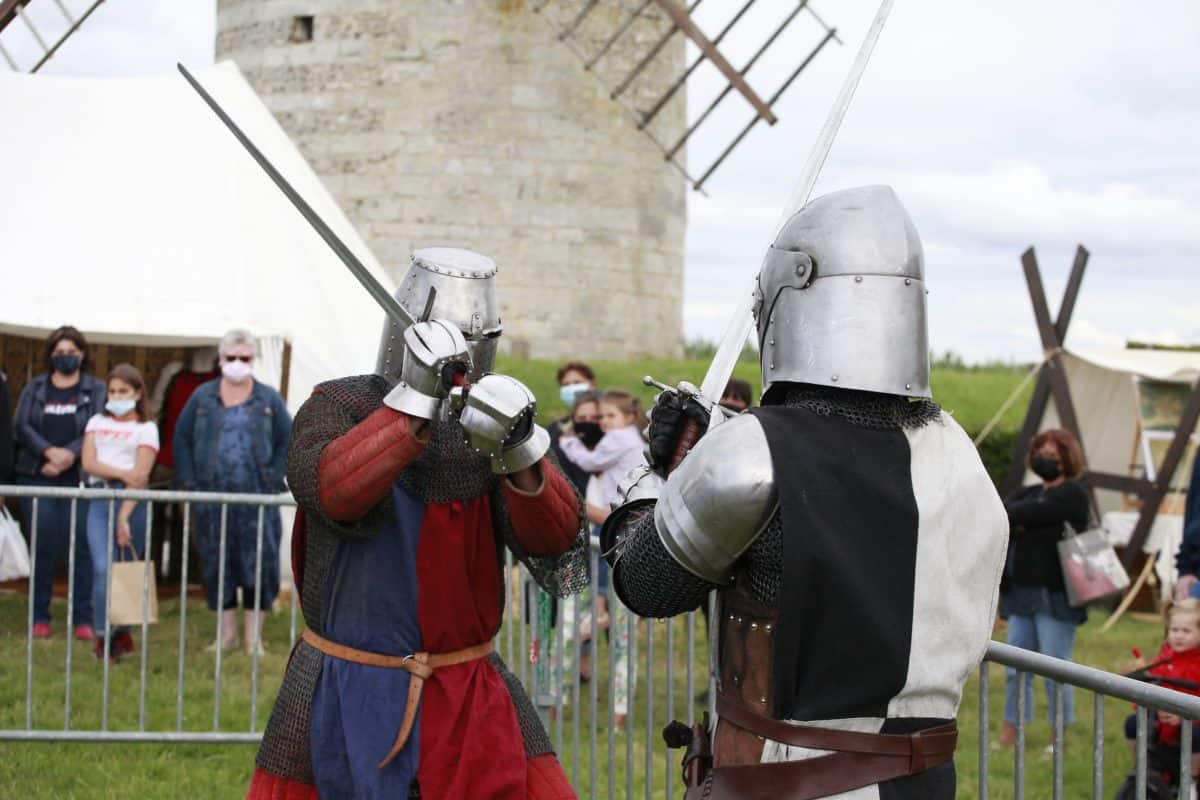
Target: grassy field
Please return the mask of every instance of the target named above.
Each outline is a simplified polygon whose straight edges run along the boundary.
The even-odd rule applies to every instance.
[[[31,798],[232,798],[242,796],[252,770],[255,745],[31,743],[0,741],[0,796]],[[667,624],[653,622],[653,704],[651,777],[654,798],[665,799],[668,768],[674,777],[674,797],[680,796],[675,753],[664,755],[658,732],[666,718],[668,661],[674,674],[671,696],[675,717],[684,718],[688,703],[685,681],[687,654],[685,621],[674,621],[674,658],[666,658]],[[161,605],[162,622],[151,628],[146,691],[146,731],[176,731],[179,604],[172,600]],[[194,599],[188,606],[183,731],[213,730],[213,656],[202,649],[215,636],[213,617]],[[0,729],[20,729],[25,725],[25,598],[9,595],[0,597]],[[1125,669],[1131,644],[1153,653],[1161,634],[1156,624],[1124,619],[1107,634],[1099,634],[1100,614],[1081,630],[1075,658],[1083,663],[1111,670]],[[33,724],[38,730],[63,728],[65,645],[60,631],[52,640],[34,642]],[[575,745],[573,703],[565,706],[562,725],[551,724],[551,741],[562,741],[561,759],[583,798],[591,796],[590,748],[592,743],[589,685],[584,685],[580,737]],[[97,731],[101,726],[102,666],[81,643],[73,651],[71,728]],[[251,662],[244,654],[226,655],[221,678],[221,730],[250,731]],[[1067,797],[1084,796],[1091,779],[1092,695],[1080,692],[1076,701],[1079,719],[1068,732],[1065,762]],[[256,727],[263,728],[287,657],[288,613],[273,614],[265,628],[267,655],[262,659]],[[960,741],[957,759],[960,798],[976,797],[978,777],[978,676],[967,687],[960,715]],[[139,721],[138,661],[134,658],[111,668],[109,730],[138,730]],[[642,623],[639,639],[639,679],[631,722],[632,778],[635,797],[644,797],[648,681],[644,678],[648,624]],[[1034,696],[1039,718],[1028,731],[1026,798],[1050,797],[1051,758],[1042,751],[1050,736],[1044,720],[1045,695],[1039,684]],[[1105,709],[1105,792],[1111,795],[1130,766],[1120,727],[1130,708],[1123,702],[1108,700]],[[598,701],[596,797],[608,797],[607,721],[608,715],[607,647],[602,636],[598,644],[596,685]],[[1012,798],[1013,754],[992,752],[989,772],[992,798]],[[613,768],[615,797],[626,796],[626,737],[617,732]],[[990,666],[991,731],[995,735],[1003,703],[1003,670]],[[702,671],[705,657],[704,638],[697,618],[695,664]],[[508,656],[508,632],[503,630],[499,642],[501,654]],[[513,650],[520,652],[520,633],[513,627]],[[59,621],[66,609],[56,600],[55,612]]]
[[[965,429],[973,432],[983,427],[1025,376],[1024,370],[1003,367],[972,369],[934,367],[931,381],[935,399],[954,416]],[[648,408],[657,390],[642,385],[642,377],[647,374],[670,386],[684,379],[699,385],[709,365],[707,360],[667,361],[644,360],[635,362],[591,362],[600,388],[619,388],[638,393]],[[559,398],[555,372],[560,362],[501,358],[497,362],[497,370],[514,376],[526,383],[538,398],[540,419],[548,421],[561,417],[566,410]],[[1033,386],[1027,384],[1021,395],[1004,416],[998,428],[1002,430],[1015,430],[1021,423]],[[762,383],[757,361],[741,361],[735,366],[734,377],[749,381],[756,395]]]

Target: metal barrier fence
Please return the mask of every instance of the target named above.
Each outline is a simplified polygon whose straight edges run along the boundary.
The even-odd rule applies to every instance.
[[[658,730],[675,717],[691,724],[712,699],[696,695],[707,691],[707,632],[695,612],[668,622],[639,620],[619,607],[610,587],[601,593],[597,555],[593,547],[590,591],[581,597],[553,602],[535,587],[527,571],[506,554],[504,571],[505,621],[496,636],[496,648],[534,700],[569,778],[582,798],[674,797],[682,793],[678,751],[666,750]],[[142,620],[136,729],[109,730],[110,659],[103,658],[100,725],[96,730],[72,725],[72,647],[68,638],[62,684],[64,696],[62,729],[34,725],[34,587],[31,575],[25,649],[25,726],[0,730],[0,740],[50,741],[251,743],[259,741],[266,716],[258,714],[260,690],[258,632],[251,652],[249,729],[233,730],[222,726],[222,622],[217,614],[217,643],[213,656],[212,729],[185,729],[185,701],[195,714],[196,696],[187,694],[187,664],[188,574],[192,508],[206,504],[220,506],[218,597],[223,596],[229,506],[257,506],[255,608],[260,607],[264,509],[295,504],[291,496],[0,486],[0,496],[32,498],[31,555],[36,570],[39,504],[48,499],[70,500],[67,631],[72,631],[75,522],[82,503],[105,502],[108,507],[108,550],[111,559],[115,503],[127,498],[148,503],[146,554],[154,542],[153,504],[180,503],[184,508],[173,728],[146,726],[148,619]],[[1145,798],[1147,782],[1148,709],[1168,711],[1190,721],[1200,719],[1200,698],[992,641],[979,674],[979,798],[989,797],[989,662],[1017,670],[1017,744],[1014,752],[1013,797],[1025,797],[1025,709],[1028,702],[1023,675],[1031,673],[1095,692],[1091,798],[1104,798],[1104,697],[1119,698],[1137,704],[1136,798]],[[1063,798],[1063,692],[1058,691],[1053,736],[1053,797]],[[1182,725],[1179,798],[1191,798],[1192,726]],[[288,610],[288,646],[297,640],[296,591],[292,591]],[[282,675],[281,668],[267,677],[271,698]],[[580,670],[590,649],[590,680],[584,682]],[[143,598],[149,590],[149,557],[143,579]],[[1082,787],[1071,787],[1071,797],[1083,796]]]

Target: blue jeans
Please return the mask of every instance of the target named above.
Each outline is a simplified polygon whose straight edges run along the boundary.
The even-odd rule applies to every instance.
[[[1077,625],[1070,621],[1059,620],[1047,613],[1040,612],[1032,616],[1012,615],[1008,618],[1007,639],[1008,644],[1065,660],[1071,660]],[[1017,724],[1017,687],[1016,670],[1008,667],[1006,674],[1005,722]],[[1033,674],[1028,672],[1024,674],[1025,692],[1025,723],[1031,722],[1033,718]],[[1058,685],[1046,677],[1045,682],[1048,706],[1048,718],[1051,726],[1055,725],[1055,696]],[[1063,687],[1064,725],[1074,721],[1073,688],[1068,685]]]
[[[112,530],[110,536],[109,523],[109,504],[106,500],[91,502],[87,519],[87,540],[93,568],[92,577],[92,602],[97,635],[105,636],[107,628],[107,592],[109,579],[106,547],[111,542],[111,558],[113,562],[123,559],[130,560],[129,549],[125,548],[123,554],[116,544],[117,519],[122,501],[114,501],[112,505]],[[145,553],[147,523],[145,503],[138,503],[131,516],[130,526],[134,550],[139,558]],[[109,488],[120,488],[110,482]],[[120,628],[113,633],[126,629]]]
[[[56,561],[69,561],[71,500],[40,498],[38,502],[37,525],[36,560],[33,582],[34,623],[51,623],[50,606]],[[91,593],[92,589],[92,571],[86,535],[87,501],[78,500],[76,510],[75,541],[75,560],[73,578],[73,601],[72,624],[77,625],[91,625],[93,621]],[[33,528],[33,498],[21,498],[20,503],[26,527],[32,538]],[[51,484],[32,478],[20,477],[17,482],[21,485],[42,486]]]

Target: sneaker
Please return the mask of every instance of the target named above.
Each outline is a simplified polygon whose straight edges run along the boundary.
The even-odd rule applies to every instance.
[[[51,637],[51,631],[50,624],[45,622],[38,622],[33,625],[32,634],[33,638],[38,639],[46,639]]]
[[[90,625],[77,625],[74,630],[74,639],[81,641],[93,641],[95,638],[95,633],[94,628]]]
[[[238,642],[236,639],[226,642],[221,645],[221,652],[226,653],[237,650],[240,647]],[[204,648],[206,652],[215,654],[219,644],[215,641]]]
[[[134,641],[131,635],[128,631],[119,631],[114,636],[111,651],[118,657],[134,653],[136,648]]]

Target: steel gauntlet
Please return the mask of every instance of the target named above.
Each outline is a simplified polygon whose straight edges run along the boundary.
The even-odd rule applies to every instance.
[[[498,374],[487,374],[465,391],[459,387],[453,390],[453,403],[463,405],[458,419],[468,436],[468,442],[476,451],[489,456],[493,473],[504,474],[520,471],[537,463],[548,450],[550,441],[548,432],[533,421],[536,408],[535,397],[525,385],[513,378]]]
[[[456,376],[465,376],[471,368],[471,360],[463,334],[453,323],[436,319],[414,324],[404,331],[405,349],[399,381],[384,399],[384,405],[412,416],[429,420],[437,417],[456,380]]]

